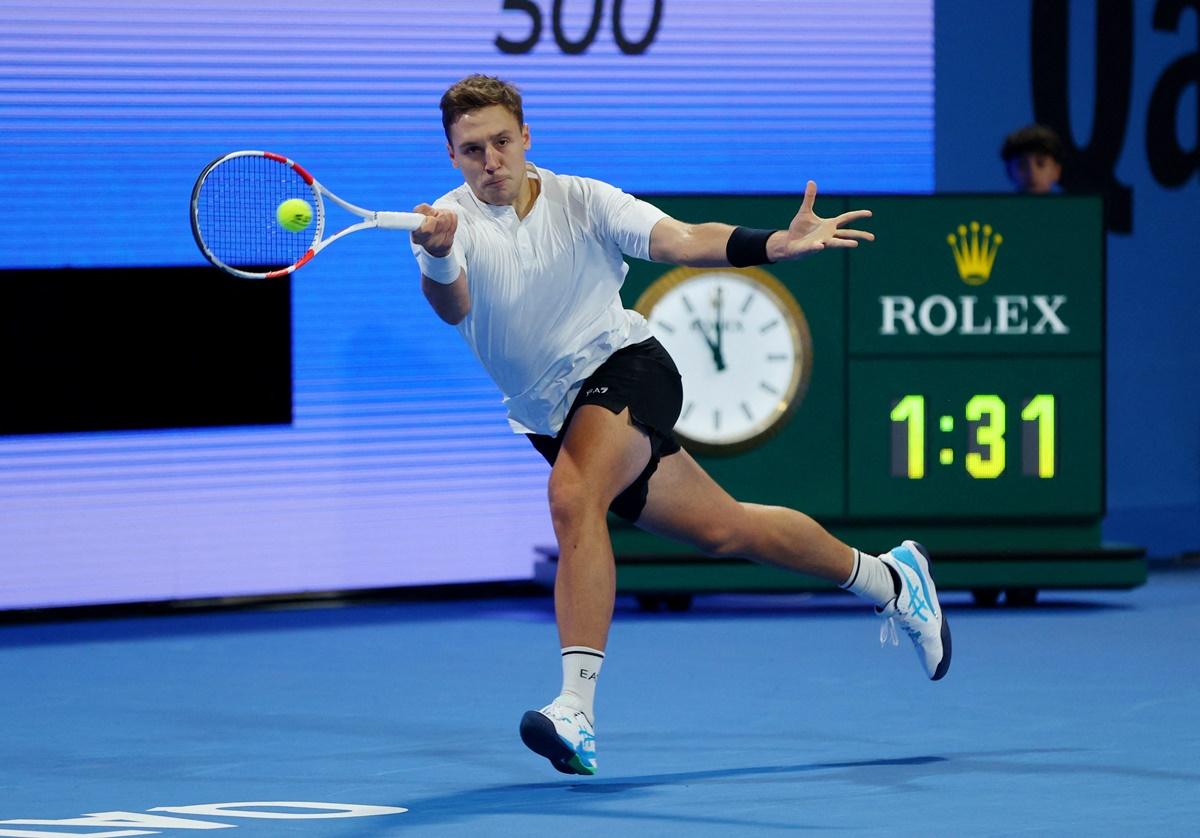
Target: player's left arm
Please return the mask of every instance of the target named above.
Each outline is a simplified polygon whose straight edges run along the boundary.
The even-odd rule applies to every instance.
[[[801,206],[787,229],[772,231],[765,241],[765,262],[796,260],[828,248],[856,248],[860,241],[874,241],[874,235],[868,231],[855,229],[851,224],[871,216],[870,210],[852,210],[831,218],[818,217],[813,210],[817,191],[816,183],[809,180]],[[739,243],[730,243],[735,230],[745,229],[717,222],[689,224],[667,217],[660,220],[652,229],[650,240],[651,261],[698,267],[724,266],[749,263],[737,257],[742,253],[730,253],[738,249]]]

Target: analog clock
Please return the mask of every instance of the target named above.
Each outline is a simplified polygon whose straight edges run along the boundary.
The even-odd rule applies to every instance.
[[[702,453],[735,453],[762,443],[783,426],[802,400],[810,376],[812,353],[810,331],[800,306],[779,280],[759,268],[676,268],[652,283],[634,305],[648,319],[651,329],[676,362],[683,379],[684,403],[675,431],[690,449]]]

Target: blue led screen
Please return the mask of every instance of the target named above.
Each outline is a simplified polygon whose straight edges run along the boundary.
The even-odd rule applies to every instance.
[[[933,2],[718,2],[714,0],[565,0],[561,3],[452,0],[435,4],[350,0],[340,3],[197,0],[187,3],[0,1],[0,187],[8,210],[0,231],[0,269],[200,265],[187,224],[187,201],[195,176],[207,161],[232,148],[265,148],[296,158],[338,195],[373,209],[408,209],[462,182],[447,160],[437,103],[446,86],[469,72],[497,73],[522,87],[533,140],[530,160],[554,170],[606,179],[634,193],[799,192],[810,177],[826,192],[929,192],[933,186]],[[405,236],[375,231],[338,242],[295,276],[292,292],[293,422],[291,426],[0,436],[0,552],[6,573],[0,608],[527,578],[537,545],[552,541],[544,500],[546,465],[506,425],[499,395],[452,330],[436,319],[421,296]]]

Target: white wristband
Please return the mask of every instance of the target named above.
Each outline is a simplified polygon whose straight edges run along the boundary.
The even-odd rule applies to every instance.
[[[428,253],[423,247],[418,247],[417,259],[423,274],[433,281],[445,285],[450,285],[458,279],[462,270],[462,265],[453,247],[445,257],[435,257]]]

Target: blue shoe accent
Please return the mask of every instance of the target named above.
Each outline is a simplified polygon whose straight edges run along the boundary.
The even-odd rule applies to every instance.
[[[892,556],[909,568],[915,573],[921,584],[921,597],[913,597],[914,616],[928,622],[928,617],[923,612],[927,605],[932,611],[935,618],[937,614],[931,603],[932,599],[929,588],[928,577],[908,548],[902,545],[890,551]]]
[[[950,665],[952,646],[948,621],[940,610],[935,583],[929,568],[930,556],[923,546],[913,541],[906,541],[880,557],[901,579],[901,588],[895,598],[876,612],[885,619],[885,631],[881,633],[881,643],[888,636],[895,638],[894,625],[898,624],[910,638],[930,680],[939,680],[947,674]]]

